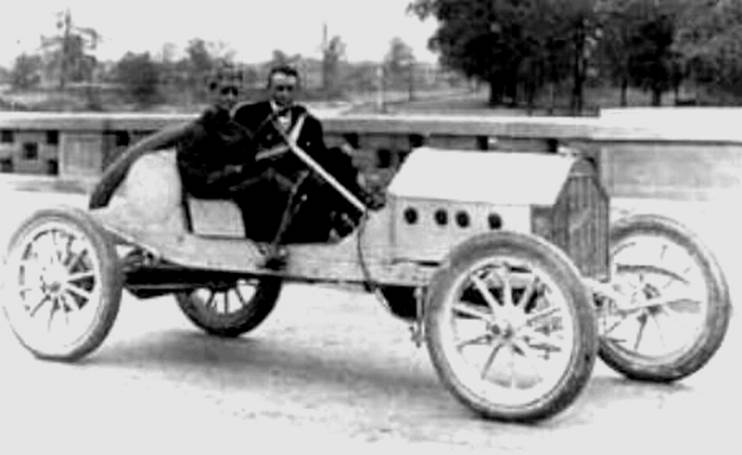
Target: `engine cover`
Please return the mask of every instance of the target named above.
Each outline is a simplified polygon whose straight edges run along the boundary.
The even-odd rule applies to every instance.
[[[500,229],[533,234],[543,237],[565,250],[584,275],[597,276],[608,272],[608,199],[599,182],[594,167],[588,162],[573,156],[537,153],[477,152],[420,148],[412,152],[390,185],[389,196],[393,212],[391,233],[395,259],[425,262],[439,262],[458,244],[474,235]]]

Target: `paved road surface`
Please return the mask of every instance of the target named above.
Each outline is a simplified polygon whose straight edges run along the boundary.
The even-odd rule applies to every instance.
[[[242,452],[346,450],[359,453],[399,450],[408,453],[660,453],[737,453],[739,424],[735,417],[742,403],[739,361],[742,345],[738,321],[733,317],[728,339],[706,369],[678,384],[665,386],[629,383],[599,363],[589,385],[575,405],[554,419],[535,426],[510,425],[484,421],[472,415],[438,383],[425,349],[417,349],[408,341],[407,326],[387,315],[369,296],[308,286],[288,286],[273,316],[250,336],[225,342],[204,336],[189,324],[169,298],[137,300],[127,295],[112,333],[99,351],[81,363],[70,365],[36,361],[19,347],[3,320],[0,324],[0,358],[4,359],[0,377],[0,453],[149,453]],[[724,221],[720,211],[703,206],[650,202],[622,201],[623,207],[641,206],[687,218],[707,235],[732,283],[734,296],[739,296],[734,281],[740,270],[736,252],[727,242],[738,248],[734,225]],[[21,216],[38,206],[64,202],[79,206],[85,202],[74,196],[0,189],[0,200],[11,209],[0,223],[0,239],[5,240]]]

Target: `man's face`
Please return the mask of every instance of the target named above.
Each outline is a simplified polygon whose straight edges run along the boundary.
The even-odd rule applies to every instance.
[[[226,110],[231,110],[238,100],[239,90],[235,84],[229,83],[221,83],[223,84],[218,84],[212,89],[213,101],[216,106]]]
[[[271,75],[269,90],[271,99],[281,108],[288,107],[293,103],[295,94],[297,87],[297,77],[278,72]]]

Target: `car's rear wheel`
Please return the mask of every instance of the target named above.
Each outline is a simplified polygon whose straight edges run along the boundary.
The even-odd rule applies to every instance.
[[[603,301],[599,312],[600,356],[609,366],[632,379],[663,382],[673,381],[694,373],[707,363],[720,346],[727,330],[731,307],[727,283],[713,255],[693,233],[675,221],[655,215],[642,215],[622,219],[611,227],[611,244],[612,288],[624,296],[624,308],[609,300]]]
[[[123,278],[115,248],[109,236],[82,210],[54,208],[38,211],[26,220],[11,237],[7,253],[8,278],[3,302],[5,314],[15,335],[26,348],[39,358],[69,361],[83,357],[98,347],[108,334],[119,310]]]
[[[179,306],[188,319],[201,329],[210,334],[223,337],[237,337],[254,329],[264,321],[274,308],[279,297],[282,287],[281,279],[273,277],[264,277],[217,284],[211,287],[195,289],[189,292],[181,292],[176,294],[176,299]]]
[[[521,234],[498,232],[476,237],[457,247],[431,281],[424,313],[426,340],[433,363],[442,381],[460,401],[488,418],[509,421],[533,421],[553,416],[574,401],[590,376],[597,349],[596,321],[590,297],[575,267],[561,251],[544,240]]]

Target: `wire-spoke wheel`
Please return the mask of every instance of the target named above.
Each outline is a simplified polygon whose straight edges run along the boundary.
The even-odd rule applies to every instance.
[[[7,251],[7,277],[4,310],[11,327],[19,341],[37,357],[58,360],[75,360],[89,353],[98,347],[108,334],[118,312],[122,287],[122,277],[116,252],[111,239],[90,218],[85,212],[75,209],[46,209],[37,212],[27,219],[12,236]]]
[[[449,257],[432,281],[425,309],[425,328],[428,347],[434,364],[444,384],[466,405],[490,418],[512,421],[534,421],[552,416],[571,404],[587,382],[593,366],[597,347],[596,323],[592,303],[575,267],[559,249],[543,240],[525,235],[506,232],[499,232],[476,237],[459,246]]]
[[[179,306],[186,316],[197,326],[209,334],[225,337],[237,337],[254,329],[265,320],[274,308],[282,288],[282,282],[279,278],[269,277],[255,278],[248,280],[239,279],[235,282],[215,284],[213,287],[196,289],[190,292],[177,293],[176,298]]]
[[[633,379],[663,382],[676,380],[692,374],[708,362],[721,344],[727,329],[730,311],[730,299],[726,281],[711,252],[701,244],[697,237],[675,221],[658,216],[642,215],[622,219],[611,228],[611,287],[623,297],[621,302],[603,301],[599,310],[600,357],[612,368]]]

